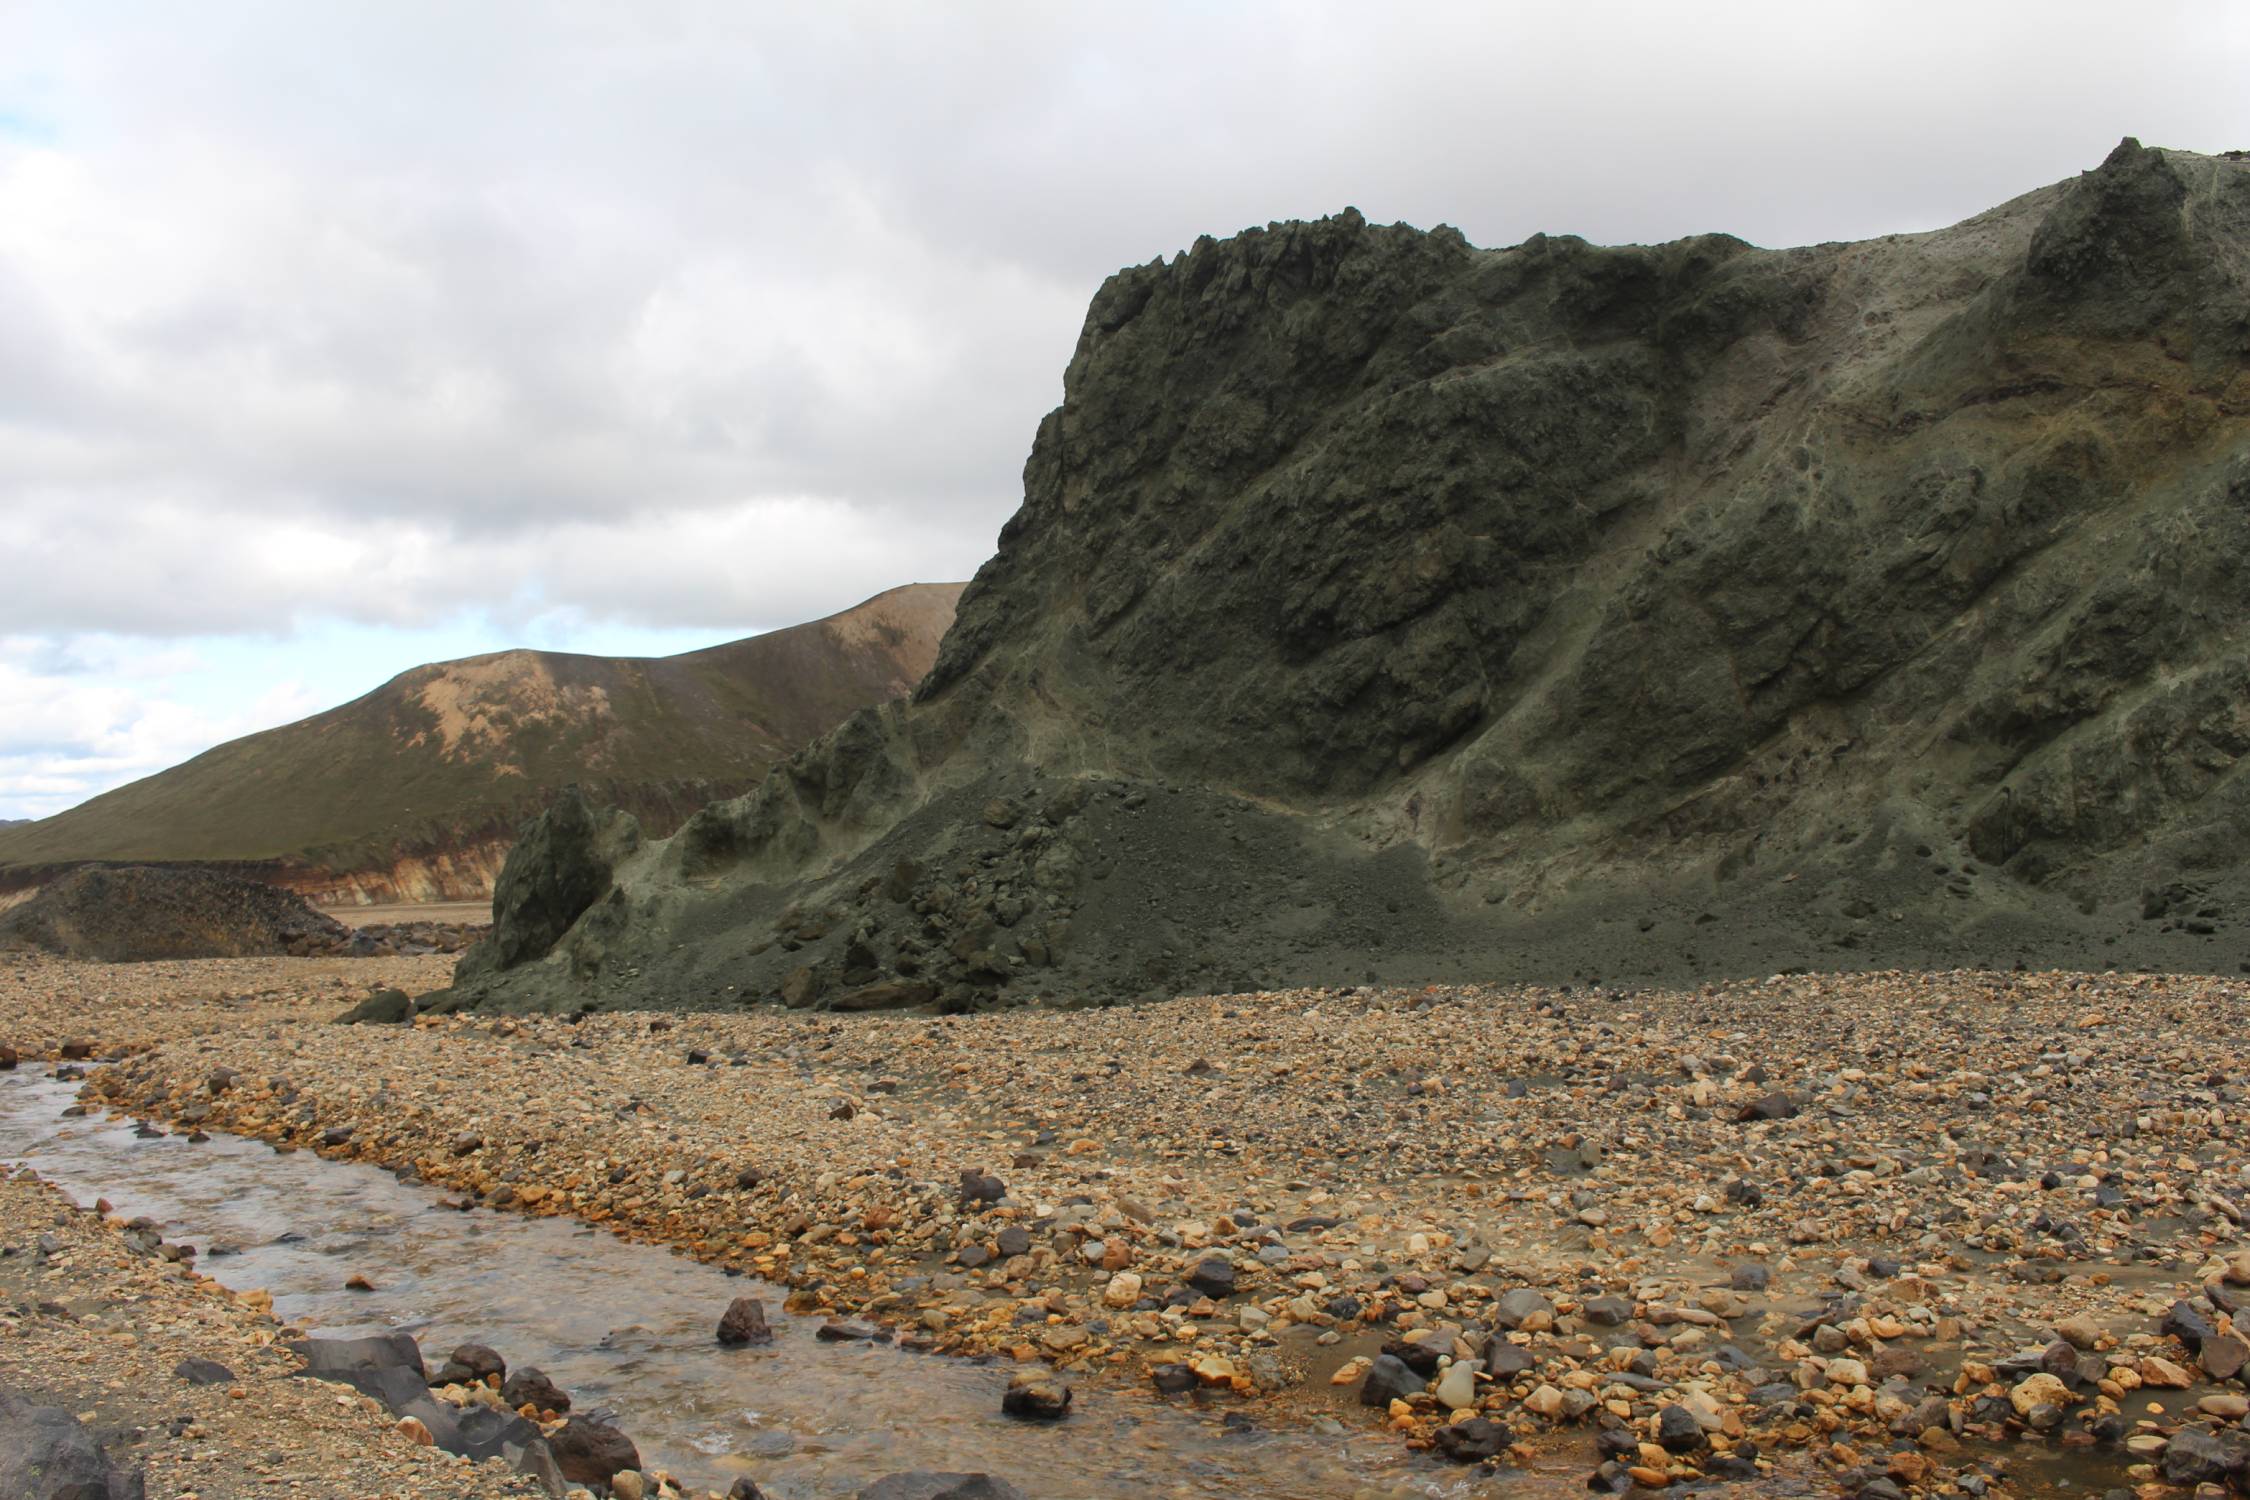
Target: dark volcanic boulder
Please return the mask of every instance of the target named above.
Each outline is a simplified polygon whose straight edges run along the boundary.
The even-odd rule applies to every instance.
[[[617,1428],[585,1417],[573,1416],[547,1440],[564,1479],[583,1484],[607,1484],[620,1470],[640,1468],[639,1456],[633,1442]]]
[[[219,1362],[200,1357],[189,1357],[181,1360],[174,1366],[173,1375],[194,1385],[232,1384],[236,1378],[234,1372]]]
[[[599,886],[585,828],[519,849],[516,888],[557,890],[463,986],[499,1005],[786,997],[807,1007],[931,991],[941,1012],[1053,995],[1138,996],[1359,978],[1617,976],[2027,962],[2206,969],[2249,910],[2250,416],[2237,397],[2250,354],[2250,163],[2124,143],[2095,170],[1933,233],[1772,251],[1723,235],[1612,249],[1545,234],[1503,250],[1347,213],[1253,230],[1112,276],[1097,295],[1024,471],[1024,496],[911,702],[860,713]]]
[[[717,1329],[717,1340],[721,1345],[738,1346],[771,1342],[773,1335],[762,1302],[751,1297],[738,1297],[732,1301],[723,1314]]]
[[[519,1409],[527,1405],[541,1411],[567,1413],[571,1408],[571,1398],[536,1367],[520,1367],[507,1376],[501,1389],[501,1399],[512,1409]]]
[[[453,1350],[444,1365],[429,1378],[431,1386],[480,1383],[490,1377],[505,1379],[507,1372],[505,1360],[490,1347],[475,1343],[464,1343]]]
[[[615,809],[596,810],[577,786],[571,786],[521,831],[495,886],[492,933],[464,959],[462,967],[469,975],[506,970],[545,955],[565,931],[609,888],[614,865],[639,846],[639,824],[631,816]]]
[[[305,1361],[304,1376],[353,1385],[364,1393],[383,1400],[381,1386],[390,1371],[403,1371],[427,1390],[427,1373],[418,1345],[409,1334],[398,1333],[343,1339],[308,1339],[289,1343],[286,1347]]]
[[[11,1500],[143,1500],[145,1489],[141,1474],[120,1472],[71,1413],[58,1407],[37,1405],[0,1388],[0,1494]]]
[[[337,1018],[338,1024],[403,1024],[412,1020],[415,1010],[413,1001],[404,991],[394,988],[381,988]]]

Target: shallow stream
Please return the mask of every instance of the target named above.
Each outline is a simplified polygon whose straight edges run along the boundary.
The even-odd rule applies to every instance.
[[[610,1407],[648,1466],[721,1491],[745,1473],[779,1500],[849,1496],[879,1475],[910,1469],[990,1471],[1043,1500],[1106,1500],[1119,1495],[1273,1500],[1581,1492],[1565,1475],[1484,1477],[1417,1458],[1375,1431],[1227,1425],[1228,1406],[1169,1402],[1131,1390],[1080,1390],[1075,1412],[1060,1424],[1023,1424],[998,1414],[1010,1367],[814,1339],[819,1320],[781,1314],[781,1288],[762,1288],[777,1337],[770,1346],[725,1351],[713,1339],[718,1316],[734,1295],[761,1295],[760,1283],[563,1219],[441,1208],[437,1191],[368,1167],[222,1135],[198,1145],[171,1133],[144,1138],[129,1121],[62,1117],[79,1086],[28,1068],[0,1075],[0,1161],[25,1162],[83,1204],[107,1197],[118,1216],[148,1215],[171,1241],[197,1246],[201,1269],[231,1288],[270,1290],[278,1318],[332,1337],[402,1329],[417,1337],[434,1367],[458,1342],[485,1342],[516,1366],[538,1366],[584,1409]],[[354,1272],[375,1290],[346,1290]]]

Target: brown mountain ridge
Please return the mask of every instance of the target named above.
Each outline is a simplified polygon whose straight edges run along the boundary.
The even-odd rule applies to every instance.
[[[185,863],[229,867],[331,905],[485,899],[518,826],[570,783],[631,811],[652,831],[669,831],[704,803],[747,790],[775,763],[860,709],[905,694],[929,670],[962,585],[913,583],[824,619],[673,657],[628,659],[520,649],[413,668],[358,699],[295,723],[245,737],[49,818],[0,830],[0,891],[35,885],[61,869],[91,863]]]

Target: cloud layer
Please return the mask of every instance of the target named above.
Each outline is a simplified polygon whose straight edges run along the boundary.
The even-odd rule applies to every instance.
[[[2146,5],[2127,26],[2097,4],[1368,5],[448,5],[37,6],[0,24],[0,633],[0,815],[115,780],[118,737],[164,752],[299,705],[278,699],[182,725],[162,643],[233,635],[269,639],[283,681],[294,635],[339,620],[367,632],[422,629],[469,612],[525,632],[552,620],[730,636],[831,611],[892,583],[970,573],[1016,501],[1021,462],[1102,276],[1214,232],[1356,205],[1375,219],[1454,223],[1488,245],[1546,230],[1641,241],[1718,228],[1777,244],[1936,226],[2095,162],[2122,133],[2205,150],[2250,145],[2250,13],[2219,2]],[[30,744],[89,771],[60,790],[21,766]],[[44,671],[84,637],[107,641],[95,671]]]

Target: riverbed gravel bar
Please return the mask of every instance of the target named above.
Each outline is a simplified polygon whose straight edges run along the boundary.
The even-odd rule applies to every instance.
[[[0,1171],[0,1386],[23,1400],[70,1413],[122,1471],[142,1470],[150,1500],[239,1500],[275,1496],[403,1500],[440,1495],[468,1500],[545,1495],[537,1483],[408,1442],[378,1403],[340,1386],[295,1377],[300,1362],[279,1346],[285,1334],[255,1294],[238,1298],[178,1262],[153,1253],[91,1204],[77,1205],[30,1173]]]
[[[1532,1467],[1615,1491],[1724,1477],[1857,1494],[2162,1492],[2243,1481],[2250,1294],[2250,1159],[2243,1142],[2245,981],[2177,976],[1986,972],[1795,975],[1677,990],[1496,987],[1307,990],[958,1017],[615,1013],[568,1019],[472,1016],[341,1027],[331,1018],[379,983],[434,988],[443,971],[317,961],[100,968],[36,960],[0,968],[0,1040],[26,1057],[117,1058],[91,1074],[89,1098],[121,1113],[376,1162],[418,1175],[468,1206],[574,1216],[786,1284],[790,1306],[937,1351],[1049,1363],[1067,1380],[1193,1388],[1276,1419],[1391,1426],[1402,1441],[1466,1463]]]

